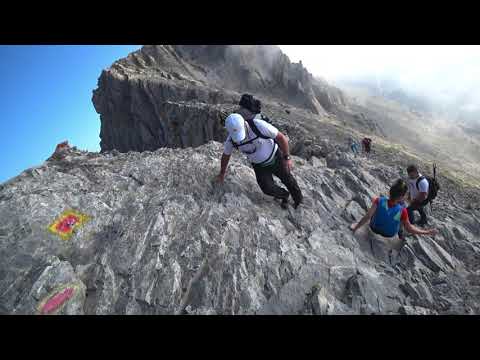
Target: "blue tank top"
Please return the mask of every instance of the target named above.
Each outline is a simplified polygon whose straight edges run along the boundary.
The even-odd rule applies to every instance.
[[[401,218],[401,214],[404,208],[401,204],[397,204],[391,208],[388,208],[388,199],[382,196],[379,199],[377,208],[375,213],[370,222],[370,226],[373,231],[383,236],[387,237],[391,237],[395,236],[398,232],[400,228]]]

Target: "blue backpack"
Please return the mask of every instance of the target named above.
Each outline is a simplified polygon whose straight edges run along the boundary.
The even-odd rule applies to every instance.
[[[391,208],[388,208],[388,198],[381,196],[379,200],[376,212],[375,213],[370,222],[370,226],[373,231],[385,237],[393,237],[400,231],[401,216],[404,206],[400,204],[398,204]]]

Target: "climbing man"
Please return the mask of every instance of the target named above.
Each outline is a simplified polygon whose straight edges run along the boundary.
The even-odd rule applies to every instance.
[[[370,155],[372,139],[365,137],[362,141],[363,149],[367,157],[368,157],[369,153]]]
[[[404,180],[399,179],[391,187],[389,193],[389,197],[381,196],[373,199],[373,204],[364,217],[357,224],[352,224],[350,228],[354,233],[370,220],[369,229],[373,233],[388,239],[391,243],[398,242],[397,234],[399,234],[401,225],[410,233],[420,235],[436,235],[437,229],[423,230],[412,225],[409,219],[407,210],[403,204],[408,190],[408,185]],[[404,237],[398,236],[402,239]]]
[[[424,208],[428,203],[429,183],[426,177],[422,176],[415,165],[410,165],[407,167],[408,181],[408,187],[409,191],[408,198],[409,205],[407,209],[409,219],[412,224],[415,224],[415,220],[414,211],[417,210],[421,217],[420,221],[416,225],[423,226],[427,224],[427,216]]]
[[[291,193],[294,203],[295,210],[302,203],[303,197],[302,193],[296,181],[291,172],[293,167],[292,161],[290,157],[288,139],[277,128],[265,121],[257,118],[244,119],[243,116],[237,113],[232,113],[226,118],[225,125],[229,134],[224,144],[224,151],[221,160],[221,168],[220,173],[217,177],[217,181],[223,183],[231,154],[234,148],[245,154],[252,165],[256,176],[257,182],[264,193],[281,200],[281,205],[283,209],[288,209],[288,199]],[[288,191],[274,183],[273,175],[277,176],[286,187]]]

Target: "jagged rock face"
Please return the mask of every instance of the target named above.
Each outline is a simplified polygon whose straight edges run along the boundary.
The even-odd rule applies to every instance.
[[[8,314],[30,314],[42,312],[72,314],[410,314],[479,313],[480,251],[478,240],[480,224],[478,211],[463,212],[451,207],[441,194],[431,223],[442,231],[435,238],[410,236],[399,252],[391,252],[381,243],[354,237],[348,229],[350,223],[359,219],[370,204],[371,197],[387,191],[389,186],[381,179],[394,179],[400,175],[392,168],[330,150],[324,159],[312,156],[309,161],[296,156],[294,173],[307,201],[302,207],[285,211],[271,198],[261,193],[252,170],[243,157],[234,154],[223,187],[210,181],[218,173],[221,143],[211,142],[196,148],[120,153],[116,151],[99,154],[81,152],[73,148],[60,160],[52,159],[41,166],[24,172],[0,187],[0,312]],[[73,209],[89,216],[89,220],[65,240],[46,229],[63,211]]]
[[[102,72],[93,97],[94,106],[101,118],[101,151],[116,149],[122,152],[152,150],[162,147],[180,147],[197,146],[212,140],[220,140],[224,135],[221,127],[223,112],[229,111],[238,103],[241,93],[250,92],[267,102],[281,102],[297,108],[306,109],[314,114],[325,114],[345,105],[346,100],[339,90],[312,76],[301,64],[292,64],[277,46],[211,46],[162,45],[158,46],[147,46],[114,63],[110,68]],[[194,134],[185,135],[192,129]]]

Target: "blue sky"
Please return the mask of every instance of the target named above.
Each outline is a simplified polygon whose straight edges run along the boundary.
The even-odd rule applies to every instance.
[[[97,88],[97,81],[102,69],[108,68],[113,62],[140,48],[140,46],[97,45],[87,46],[80,45],[34,46],[0,46],[0,145],[1,149],[0,178],[1,183],[19,174],[27,168],[42,164],[53,152],[57,143],[66,140],[81,149],[92,151],[100,151],[99,143],[100,121],[91,101],[93,89]]]

